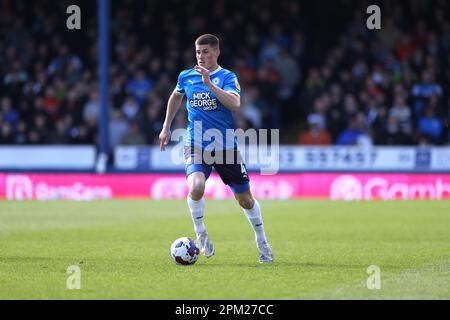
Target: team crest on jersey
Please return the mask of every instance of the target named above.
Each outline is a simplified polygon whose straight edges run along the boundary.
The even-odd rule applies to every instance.
[[[217,85],[218,85],[220,80],[219,79],[217,76],[216,78],[212,79],[212,82]]]

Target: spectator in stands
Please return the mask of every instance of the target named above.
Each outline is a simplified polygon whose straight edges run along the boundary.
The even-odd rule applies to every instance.
[[[387,130],[387,108],[383,105],[379,106],[373,106],[368,115],[367,120],[371,127],[374,141],[374,144],[379,145],[390,144],[394,144],[388,140],[389,134]]]
[[[86,115],[82,115],[85,111],[85,107],[83,104],[83,97],[74,89],[70,89],[67,93],[66,98],[62,102],[60,106],[60,118],[62,118],[69,113],[74,119],[78,123],[92,118],[96,122],[98,118],[98,112],[94,111],[100,106],[95,106],[95,99],[97,99],[97,105],[98,103],[98,92],[97,97],[93,97],[91,92],[90,97],[91,101],[94,105],[86,108]]]
[[[150,144],[158,143],[159,141],[158,136],[161,131],[163,123],[161,119],[160,115],[162,108],[157,105],[149,104],[145,111],[145,115],[141,118],[140,123],[140,127],[141,131],[144,135],[146,141]]]
[[[109,125],[109,138],[110,148],[113,149],[113,148],[121,143],[123,137],[128,130],[129,125],[127,121],[124,117],[120,109],[113,109],[112,111],[110,120]]]
[[[53,144],[68,144],[72,142],[71,137],[69,133],[69,129],[71,129],[67,126],[68,122],[63,119],[58,119],[55,126],[55,129],[51,135],[49,142]]]
[[[126,87],[126,92],[131,95],[135,98],[139,105],[142,105],[146,96],[148,92],[152,90],[154,86],[154,83],[152,79],[148,78],[143,70],[139,69],[135,73],[134,77],[127,82]]]
[[[3,144],[14,144],[15,142],[14,133],[11,124],[4,122],[5,123],[0,123],[1,124],[0,129],[0,143]]]
[[[25,121],[21,120],[18,124],[15,133],[15,139],[14,143],[19,145],[28,143],[27,138],[27,125]]]
[[[134,122],[131,122],[128,128],[128,131],[123,135],[122,139],[121,144],[126,145],[142,145],[146,143],[146,140],[144,136],[140,131],[140,130],[139,126],[137,122],[133,121]]]
[[[289,101],[292,97],[295,89],[300,79],[300,75],[299,68],[297,61],[293,59],[289,52],[288,48],[282,48],[281,53],[275,61],[275,67],[278,72],[280,76],[280,82],[278,96],[282,101]]]
[[[254,83],[256,79],[256,74],[255,70],[248,65],[244,57],[238,57],[236,61],[236,64],[235,69],[239,79],[243,86],[244,85],[249,85]]]
[[[20,115],[19,115],[18,111],[14,108],[13,108],[11,99],[9,97],[5,97],[1,99],[0,112],[0,120],[2,120],[6,123],[10,124],[12,128],[15,128],[19,120]]]
[[[395,118],[397,123],[399,127],[399,131],[403,133],[405,136],[410,137],[412,134],[412,114],[410,108],[406,103],[404,98],[401,96],[396,96],[395,103],[392,107],[389,112],[389,117]]]
[[[417,116],[420,116],[425,108],[427,107],[428,100],[432,95],[441,96],[443,93],[441,85],[435,82],[433,74],[430,70],[426,70],[422,72],[421,83],[414,85],[412,89],[412,94],[415,102],[414,106],[414,110]]]
[[[140,108],[139,104],[134,96],[130,95],[128,95],[125,100],[121,107],[121,109],[126,118],[130,121],[135,119],[140,109]]]
[[[313,98],[317,96],[320,92],[324,90],[325,86],[325,83],[324,83],[322,78],[321,78],[319,70],[315,68],[313,68],[309,70],[308,78],[306,80],[305,85],[306,95],[305,100],[311,101],[312,99]]]
[[[336,143],[338,145],[372,145],[372,140],[368,134],[364,132],[365,117],[363,113],[359,113],[351,116],[349,120],[347,129],[342,132],[338,137]]]
[[[356,114],[359,110],[359,106],[357,102],[356,97],[352,94],[346,94],[344,98],[344,103],[343,107],[344,117],[345,119],[349,119]]]
[[[257,106],[257,101],[259,93],[256,86],[251,86],[246,89],[243,93],[241,99],[242,106],[240,111],[243,117],[253,125],[251,126],[258,129],[262,127],[262,123],[263,117],[262,110],[260,110],[258,104]]]
[[[302,132],[299,138],[299,145],[331,145],[332,143],[331,137],[325,128],[325,121],[323,117],[317,114],[310,114],[307,119],[308,121],[308,128],[306,131]]]
[[[23,70],[21,66],[20,61],[16,60],[13,64],[11,69],[10,72],[6,73],[3,79],[4,85],[7,88],[19,87],[23,87],[28,79],[28,77],[27,73]],[[8,90],[12,91],[16,91],[17,90],[11,89]]]
[[[25,85],[28,78],[27,74],[21,69],[20,61],[15,60],[13,63],[12,68],[4,77],[3,80],[4,92],[9,95],[9,96],[14,102],[18,102],[22,94],[23,88]]]
[[[74,128],[73,127],[71,131],[72,138],[71,143],[76,144],[88,144],[92,143],[93,139],[92,134],[89,130],[87,126],[81,123],[78,127]]]
[[[330,86],[330,95],[329,93],[330,100],[330,104],[327,112],[326,119],[327,127],[330,133],[331,137],[335,137],[345,128],[346,124],[346,120],[345,116],[343,112],[344,109],[343,104],[342,87],[337,83],[332,83]]]
[[[274,105],[278,100],[278,89],[280,84],[281,78],[280,74],[276,68],[275,64],[275,60],[269,58],[262,61],[264,61],[258,70],[257,75],[257,80],[262,92],[264,92],[266,97],[269,102]]]
[[[443,124],[440,118],[436,116],[435,112],[433,108],[427,108],[423,117],[419,118],[418,123],[418,127],[419,131],[424,137],[428,139],[433,143],[439,144],[443,130]]]
[[[57,119],[59,115],[59,111],[60,101],[56,95],[56,94],[55,90],[53,86],[47,86],[45,90],[45,94],[43,100],[43,105],[46,112],[53,120]]]
[[[82,63],[80,58],[76,55],[70,52],[69,46],[63,45],[59,50],[59,55],[50,61],[47,71],[49,75],[56,75],[65,77],[68,73],[67,70],[71,73],[76,72],[82,72]]]
[[[407,145],[410,139],[403,131],[401,131],[399,123],[398,118],[392,116],[388,116],[387,119],[385,126],[387,135],[386,136],[386,143],[384,144],[391,145]]]
[[[41,113],[42,114],[37,114],[34,120],[33,126],[40,138],[41,143],[47,143],[49,140],[50,131],[49,128],[48,117]]]
[[[397,43],[395,51],[397,56],[400,60],[400,61],[404,60],[408,60],[414,54],[416,50],[416,46],[415,45],[411,40],[410,36],[408,34],[404,34],[400,37],[400,41]]]
[[[83,120],[86,122],[92,121],[97,122],[99,117],[100,111],[100,107],[99,96],[98,91],[95,89],[90,92],[89,99],[87,102],[84,106],[83,111]],[[74,97],[71,98],[74,99]]]
[[[280,46],[276,42],[274,38],[270,37],[269,37],[261,47],[259,61],[261,65],[263,65],[268,61],[276,61],[278,58],[280,54],[281,50]]]

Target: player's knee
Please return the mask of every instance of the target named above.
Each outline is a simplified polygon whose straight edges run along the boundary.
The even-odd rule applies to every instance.
[[[198,180],[194,180],[191,185],[190,188],[190,195],[193,200],[199,200],[203,197],[205,186],[204,182]]]
[[[243,197],[238,200],[240,206],[245,209],[249,209],[253,208],[254,204],[254,199],[252,197],[248,196],[247,197]]]

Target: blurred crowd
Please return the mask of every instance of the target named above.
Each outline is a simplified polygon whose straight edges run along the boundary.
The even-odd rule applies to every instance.
[[[305,127],[299,137],[299,144],[376,145],[445,145],[450,143],[449,121],[450,117],[450,5],[444,1],[436,1],[432,6],[424,1],[408,2],[404,1],[404,6],[394,6],[382,12],[389,12],[382,18],[382,29],[376,32],[369,30],[361,23],[364,10],[356,10],[344,33],[338,39],[338,43],[329,50],[320,64],[312,66],[308,71],[298,106],[305,111]],[[408,8],[411,3],[416,5]]]
[[[281,143],[355,145],[416,145],[421,144],[444,145],[450,142],[448,126],[450,115],[450,7],[446,1],[409,1],[397,4],[390,2],[383,7],[382,29],[374,31],[366,28],[366,5],[359,1],[342,1],[348,6],[341,10],[348,15],[337,25],[333,25],[333,18],[314,14],[315,7],[312,3],[292,0],[268,1],[213,1],[206,6],[204,1],[189,1],[189,5],[177,0],[155,1],[112,1],[111,16],[111,40],[109,141],[111,148],[120,144],[157,144],[164,117],[167,100],[175,85],[179,72],[195,64],[194,39],[205,32],[217,34],[221,40],[221,54],[219,64],[237,73],[242,87],[241,109],[236,115],[236,126],[242,128],[281,128]],[[0,144],[98,144],[98,125],[100,114],[98,87],[97,22],[95,1],[42,1],[4,0],[0,5]],[[82,14],[82,30],[66,30],[66,8],[71,4],[79,4]],[[186,108],[181,108],[174,121],[173,128],[186,127]],[[326,38],[315,26],[319,24],[329,26]]]

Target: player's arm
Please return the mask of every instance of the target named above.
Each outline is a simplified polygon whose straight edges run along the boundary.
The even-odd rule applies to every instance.
[[[196,66],[196,71],[202,74],[202,79],[205,84],[214,94],[221,103],[226,107],[232,111],[237,111],[240,107],[240,96],[231,92],[225,91],[210,81],[210,71],[205,68],[200,66]]]
[[[160,144],[160,150],[163,151],[165,150],[165,146],[168,144],[170,137],[171,132],[170,129],[173,120],[180,107],[184,94],[179,92],[175,88],[174,90],[169,98],[167,106],[166,114],[164,124],[163,122],[163,127],[159,136]]]

